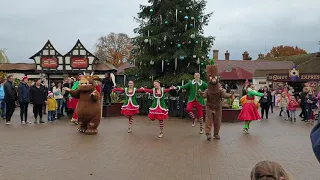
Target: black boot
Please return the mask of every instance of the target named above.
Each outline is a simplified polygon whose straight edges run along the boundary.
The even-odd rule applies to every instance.
[[[44,123],[45,123],[41,118],[39,121],[39,123],[43,124]]]
[[[57,119],[60,119],[61,118],[61,114],[59,112],[57,115]]]

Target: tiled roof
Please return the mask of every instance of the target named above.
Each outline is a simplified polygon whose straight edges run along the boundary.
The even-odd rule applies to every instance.
[[[121,73],[125,71],[124,70],[128,68],[135,67],[135,65],[133,64],[128,63],[130,62],[125,62],[125,63],[119,66],[117,70],[117,73]]]
[[[247,60],[216,60],[215,63],[217,66],[218,64],[219,72],[222,72],[231,67],[231,68],[235,68],[238,67],[243,69],[253,74],[256,69],[292,69],[292,68],[294,65],[294,63],[290,61],[269,61],[257,60],[253,61]]]
[[[267,77],[268,74],[288,74],[289,72],[292,68],[288,69],[284,69],[270,70],[260,69],[256,69],[254,73],[253,72],[253,77]]]
[[[118,69],[115,67],[115,66],[108,62],[104,62],[106,63],[100,63],[95,66],[94,70],[101,71],[116,70]]]
[[[0,63],[0,71],[13,71],[18,70],[22,71],[35,70],[36,68],[36,64],[34,63]]]
[[[220,76],[222,80],[241,80],[252,79],[252,73],[249,72],[241,68],[237,67],[236,68],[232,68],[231,71],[224,71],[220,73],[219,72],[219,76]]]
[[[319,73],[320,63],[320,53],[311,53],[309,54],[304,54],[291,56],[279,57],[268,60],[268,61],[277,62],[292,62],[296,65],[296,69],[300,71],[300,73]],[[259,59],[258,61],[260,61]]]

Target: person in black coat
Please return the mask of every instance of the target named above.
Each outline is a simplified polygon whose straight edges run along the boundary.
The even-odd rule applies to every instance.
[[[15,102],[17,98],[17,94],[14,86],[13,83],[14,80],[13,75],[9,75],[7,78],[7,82],[4,85],[4,94],[5,92],[4,100],[6,104],[6,125],[10,125],[11,123],[11,118],[14,112],[15,108]]]
[[[37,121],[38,115],[40,119],[39,122],[40,123],[44,123],[43,119],[42,121],[42,116],[43,106],[46,104],[48,91],[45,86],[42,85],[40,79],[39,79],[35,81],[35,83],[31,88],[29,92],[29,98],[31,103],[32,101],[33,105],[33,111],[35,120],[34,122],[35,124],[39,123]]]
[[[259,90],[259,92],[264,94],[263,98],[262,96],[259,102],[260,103],[261,111],[261,118],[263,118],[265,113],[266,117],[266,119],[268,119],[268,115],[270,104],[272,103],[272,99],[271,92],[269,91],[267,86],[264,86],[262,90]]]
[[[27,76],[24,76],[22,79],[22,80],[18,86],[18,100],[20,107],[20,115],[21,123],[24,124],[30,124],[32,123],[27,120],[28,115],[28,111],[29,99],[29,90],[30,88],[28,84],[28,80]]]
[[[306,109],[306,97],[308,93],[306,92],[308,92],[308,88],[305,87],[300,94],[300,99],[299,103],[300,102],[299,104],[301,108],[301,112],[299,116],[304,119],[301,120],[303,121],[306,121],[307,120]]]
[[[110,77],[110,73],[106,73],[108,74],[105,74],[105,77],[102,82],[103,86],[104,100],[104,102],[108,105],[112,104],[111,103],[111,93],[114,86],[114,84],[111,78]]]

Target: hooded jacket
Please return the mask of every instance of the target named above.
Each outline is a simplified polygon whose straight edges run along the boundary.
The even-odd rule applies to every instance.
[[[47,93],[48,95],[47,88],[45,86],[41,85],[39,86],[41,87],[37,88],[36,85],[33,85],[30,90],[29,92],[29,96],[30,102],[32,102],[34,104],[38,105],[45,104],[45,101],[47,101]]]

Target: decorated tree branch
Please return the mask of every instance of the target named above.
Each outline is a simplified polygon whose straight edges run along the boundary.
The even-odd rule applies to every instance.
[[[139,27],[135,28],[134,31],[137,35],[132,41],[134,47],[131,52],[134,56],[135,65],[138,70],[136,75],[136,79],[147,79],[151,77],[159,78],[169,74],[182,75],[192,73],[199,71],[204,75],[205,66],[209,63],[209,53],[215,38],[211,36],[207,37],[203,36],[204,26],[208,25],[212,13],[206,14],[204,12],[206,5],[206,1],[202,0],[149,0],[150,5],[141,5],[138,17],[134,19],[139,23]]]

